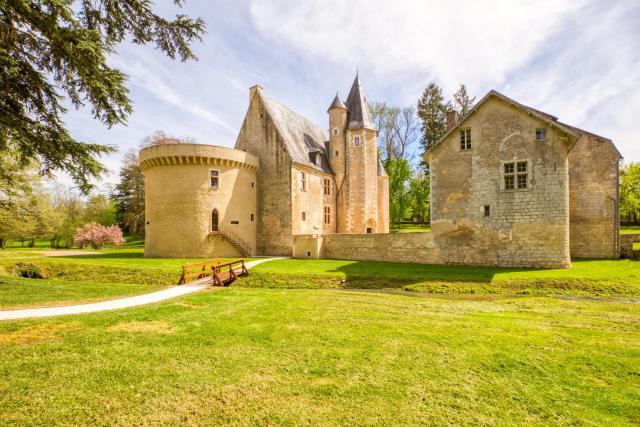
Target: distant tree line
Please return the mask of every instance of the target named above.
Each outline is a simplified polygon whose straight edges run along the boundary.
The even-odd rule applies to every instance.
[[[461,84],[451,101],[445,101],[442,90],[435,82],[428,84],[415,106],[395,107],[385,103],[375,102],[371,106],[374,122],[378,131],[378,148],[382,162],[389,177],[390,197],[390,223],[391,229],[406,221],[428,224],[430,220],[430,185],[429,166],[422,161],[421,156],[427,148],[439,140],[446,132],[446,117],[448,111],[456,110],[459,117],[465,116],[472,107],[475,97],[470,97],[464,84]]]
[[[640,162],[631,162],[622,166],[620,173],[620,185],[619,189],[620,197],[620,219],[621,223],[629,225],[640,225]]]

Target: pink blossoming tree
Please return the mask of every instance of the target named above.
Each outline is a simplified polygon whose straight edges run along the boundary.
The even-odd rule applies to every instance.
[[[103,246],[108,245],[120,245],[124,243],[122,231],[118,225],[104,226],[92,222],[84,225],[76,229],[74,237],[75,242],[81,249],[89,245],[95,249],[98,249]]]

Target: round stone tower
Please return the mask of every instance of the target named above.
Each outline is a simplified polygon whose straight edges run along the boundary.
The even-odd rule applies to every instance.
[[[240,150],[201,144],[168,144],[146,147],[139,152],[140,164],[145,176],[145,257],[231,257],[252,256],[256,254],[256,205],[258,186],[256,175],[259,163],[257,157]]]

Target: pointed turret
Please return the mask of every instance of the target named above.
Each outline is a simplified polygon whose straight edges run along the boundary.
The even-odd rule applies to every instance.
[[[327,111],[328,112],[333,109],[344,109],[346,110],[347,108],[340,98],[338,92],[337,92],[335,97],[331,105],[330,106]]]
[[[359,129],[363,128],[370,129],[375,129],[373,123],[370,110],[365,98],[363,89],[359,79],[358,72],[356,76],[346,101],[346,108],[348,109],[349,113],[348,125],[349,129]]]

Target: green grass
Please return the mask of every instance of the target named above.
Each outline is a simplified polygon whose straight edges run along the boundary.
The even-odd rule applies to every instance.
[[[393,233],[412,233],[427,232],[431,232],[431,229],[429,225],[399,224],[397,225],[392,225],[390,232]]]
[[[621,226],[620,229],[620,233],[623,234],[633,234],[640,233],[640,226]]]
[[[98,301],[146,293],[176,284],[180,276],[184,264],[203,261],[207,259],[178,259],[144,258],[142,247],[125,247],[103,250],[95,255],[80,255],[56,257],[46,257],[37,251],[17,249],[0,250],[0,309],[73,304]],[[13,267],[18,262],[26,262],[36,264],[45,274],[48,280],[16,278],[13,274]],[[230,259],[222,258],[222,262]]]
[[[256,266],[247,280],[241,282],[238,286],[278,288],[339,288],[394,289],[435,293],[469,293],[528,294],[547,295],[551,294],[602,295],[640,295],[640,262],[628,260],[574,260],[572,269],[527,269],[390,263],[386,262],[326,260],[301,260],[288,259],[274,261]]]
[[[279,290],[227,288],[129,310],[30,321],[0,322],[0,424],[151,425],[205,424],[354,425],[436,424],[441,425],[637,425],[640,421],[640,304],[573,301],[547,298],[506,298],[493,301],[451,300],[332,290]]]
[[[8,276],[0,276],[0,310],[33,307],[68,305],[93,302],[120,297],[136,295],[159,290],[166,287],[162,285],[121,283],[104,283],[89,281],[52,280],[39,280]]]

